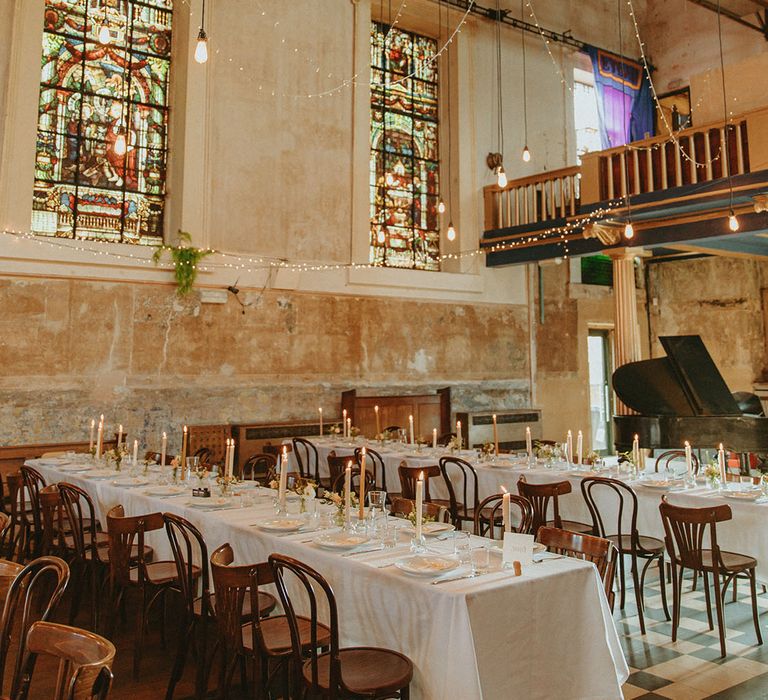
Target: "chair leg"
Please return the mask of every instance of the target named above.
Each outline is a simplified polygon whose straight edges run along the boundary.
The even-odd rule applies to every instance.
[[[677,630],[679,618],[680,600],[680,594],[678,581],[682,577],[678,577],[675,568],[674,563],[671,566],[671,575],[673,590],[673,601],[672,624],[672,631],[671,636],[672,642],[675,642],[677,637]]]
[[[410,696],[410,689],[408,685],[400,690],[400,699],[403,700],[409,700]]]
[[[693,576],[692,581],[691,592],[692,592],[696,591],[697,585],[698,574],[697,570],[693,570]]]
[[[671,620],[671,618],[668,606],[664,570],[664,559],[663,555],[658,558],[659,578],[662,602],[666,620]]]
[[[624,611],[625,605],[626,583],[626,575],[624,561],[624,556],[620,551],[619,556],[619,574],[620,596],[620,609]]]
[[[644,619],[643,602],[643,592],[640,583],[637,567],[637,560],[635,556],[633,556],[631,571],[635,593],[635,597],[641,632],[644,635],[646,631]]]
[[[751,599],[753,619],[757,639],[759,646],[763,643],[760,627],[759,617],[757,605],[756,574],[755,568],[749,571],[749,576]]]
[[[732,602],[736,603],[737,599],[737,586],[738,578],[734,576],[733,583]]]
[[[143,654],[143,641],[146,624],[147,606],[147,597],[146,588],[142,587],[140,595],[141,599],[137,619],[137,623],[134,636],[133,675],[135,680],[139,679],[140,664]]]
[[[719,575],[713,574],[714,589],[718,623],[718,628],[720,643],[721,657],[725,657],[727,654],[726,650],[724,608]]]
[[[711,606],[711,599],[709,582],[707,573],[703,571],[702,575],[707,611],[708,622],[710,631],[714,629],[714,625],[713,620]]]
[[[175,688],[182,676],[186,662],[191,637],[194,630],[194,623],[192,622],[180,626],[177,652],[166,692],[166,700],[172,700]]]
[[[69,588],[73,591],[73,596],[71,600],[68,625],[73,626],[80,610],[82,591],[86,577],[85,573],[86,563],[78,561],[77,564],[73,561],[69,571],[74,572]]]

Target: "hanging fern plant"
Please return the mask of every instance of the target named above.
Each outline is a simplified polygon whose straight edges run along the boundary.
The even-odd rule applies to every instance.
[[[163,245],[157,246],[152,257],[154,263],[158,264],[164,252],[169,252],[174,265],[174,273],[177,286],[177,295],[183,296],[189,293],[193,288],[197,273],[198,266],[201,260],[215,251],[208,249],[200,249],[190,245],[192,236],[187,232],[179,231],[177,237],[178,244],[174,246]]]

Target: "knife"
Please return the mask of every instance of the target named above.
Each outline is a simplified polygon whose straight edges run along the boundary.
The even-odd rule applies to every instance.
[[[466,574],[443,578],[436,579],[431,582],[432,585],[437,585],[443,583],[473,578],[483,575],[479,573],[468,573]]]

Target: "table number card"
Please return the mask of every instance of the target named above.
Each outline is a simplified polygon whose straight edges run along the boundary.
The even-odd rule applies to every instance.
[[[505,532],[503,543],[503,564],[511,566],[514,561],[518,561],[524,566],[531,565],[533,561],[534,535]]]

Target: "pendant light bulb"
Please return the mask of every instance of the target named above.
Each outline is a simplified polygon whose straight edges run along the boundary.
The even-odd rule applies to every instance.
[[[119,133],[115,141],[113,149],[115,154],[119,156],[125,155],[127,151],[127,144],[125,135],[123,133]]]
[[[98,33],[98,41],[103,45],[107,45],[111,43],[111,34],[108,22],[105,19],[100,26]]]
[[[446,210],[446,206],[443,200],[441,198],[438,203],[437,209],[439,214],[443,214]]]
[[[525,163],[530,162],[531,158],[531,154],[529,149],[527,145],[523,148],[522,158]]]
[[[499,166],[497,173],[497,184],[499,188],[506,188],[508,180],[503,166]]]
[[[447,239],[450,241],[454,241],[456,237],[456,232],[452,222],[450,222],[447,231]]]
[[[624,229],[624,236],[627,240],[631,240],[634,236],[634,230],[633,226],[631,222],[627,222]]]
[[[198,38],[194,56],[196,61],[200,64],[206,63],[208,59],[208,38],[205,31],[202,27],[198,34]]]
[[[739,231],[740,225],[738,219],[732,209],[728,220],[729,229],[733,232]]]

